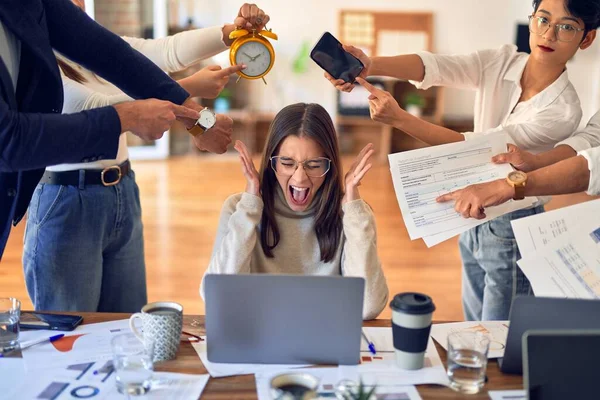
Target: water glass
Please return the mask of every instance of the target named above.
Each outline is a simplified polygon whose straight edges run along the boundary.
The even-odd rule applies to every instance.
[[[113,356],[113,363],[115,370],[117,388],[119,392],[128,395],[142,395],[146,393],[150,390],[153,371],[153,365],[154,341],[149,340],[142,342],[132,333],[118,334],[111,340],[111,344]]]
[[[14,350],[18,346],[19,332],[19,325],[21,302],[15,298],[0,298],[0,355]]]
[[[472,394],[479,392],[482,388],[485,381],[487,362],[487,357],[490,344],[490,339],[485,333],[469,331],[452,332],[448,337],[447,368],[447,373],[451,384],[451,388],[461,393]]]

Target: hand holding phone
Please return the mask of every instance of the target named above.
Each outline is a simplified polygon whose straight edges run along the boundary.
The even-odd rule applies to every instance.
[[[340,42],[329,32],[325,32],[312,50],[310,56],[315,62],[335,79],[340,79],[348,83],[353,83],[361,73],[365,67],[363,63],[356,57],[345,50]]]

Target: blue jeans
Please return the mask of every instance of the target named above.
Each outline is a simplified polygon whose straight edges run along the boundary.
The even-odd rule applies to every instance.
[[[81,187],[46,184],[39,184],[35,190],[29,208],[24,243],[23,261],[27,290],[36,310],[95,312],[138,312],[147,301],[143,238],[139,192],[134,175],[131,171],[115,186],[90,185]]]
[[[461,234],[459,241],[460,252],[463,264],[462,283],[462,301],[466,320],[508,320],[511,304],[514,297],[518,295],[533,295],[529,282],[516,263],[521,257],[515,238],[510,221],[532,215],[544,212],[543,206],[520,210],[496,218]]]

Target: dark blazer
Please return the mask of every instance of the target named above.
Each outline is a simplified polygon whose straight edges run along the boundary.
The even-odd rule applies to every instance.
[[[160,69],[121,39],[96,23],[68,0],[0,0],[0,20],[8,31],[12,32],[21,43],[20,66],[16,92],[4,63],[0,60],[0,260],[13,222],[14,226],[23,218],[34,190],[42,175],[46,166],[64,163],[76,163],[116,157],[121,126],[118,114],[112,106],[66,115],[60,115],[63,104],[62,84],[53,49],[116,85],[133,98],[156,98],[182,104],[189,95]]]

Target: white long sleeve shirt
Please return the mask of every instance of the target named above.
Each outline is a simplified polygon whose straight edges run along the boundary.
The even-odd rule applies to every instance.
[[[223,41],[222,26],[213,27],[182,32],[166,38],[149,40],[136,38],[123,37],[133,48],[139,51],[166,72],[175,72],[186,68],[205,58],[211,57],[227,49]],[[65,60],[85,77],[86,82],[79,83],[70,79],[63,75],[64,102],[63,113],[75,113],[85,110],[118,104],[132,99],[115,86],[86,69],[72,62]],[[61,171],[83,169],[101,169],[124,162],[128,157],[126,134],[120,136],[117,158],[113,160],[93,160],[87,163],[67,164],[61,164],[46,168],[52,171]]]
[[[506,45],[496,50],[485,50],[466,55],[436,55],[426,52],[418,53],[425,67],[425,76],[423,82],[411,82],[418,88],[426,89],[432,86],[444,86],[475,90],[476,94],[474,110],[474,132],[463,133],[467,140],[471,137],[492,132],[506,131],[514,144],[533,153],[538,153],[552,149],[557,143],[568,138],[576,129],[579,124],[582,114],[580,102],[576,92],[569,80],[566,70],[548,87],[527,101],[518,103],[522,93],[522,89],[520,83],[529,55],[517,52],[516,47],[512,45]]]
[[[8,30],[0,20],[0,56],[7,69],[12,81],[14,90],[16,93],[16,90],[19,72],[20,58],[20,53],[21,45],[19,40]]]

